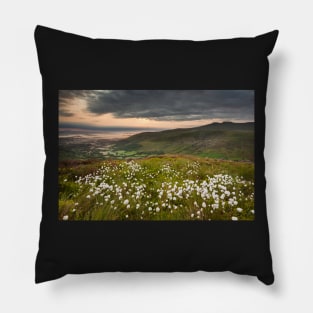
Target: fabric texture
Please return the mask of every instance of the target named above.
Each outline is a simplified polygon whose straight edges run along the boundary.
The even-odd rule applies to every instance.
[[[35,28],[35,39],[42,82],[44,139],[46,156],[39,247],[36,263],[35,283],[39,283],[59,278],[67,274],[76,274],[111,271],[132,271],[153,272],[230,271],[238,274],[253,275],[269,286],[274,280],[269,240],[265,191],[266,183],[264,173],[265,106],[269,66],[268,58],[274,47],[278,34],[277,30],[255,37],[200,41],[180,40],[146,40],[138,41],[111,39],[93,39],[40,26]],[[152,159],[155,167],[150,180],[146,176]],[[131,176],[123,178],[125,165]],[[123,132],[128,139],[116,137]],[[96,165],[105,164],[97,172]],[[213,173],[212,168],[219,168],[220,172]]]

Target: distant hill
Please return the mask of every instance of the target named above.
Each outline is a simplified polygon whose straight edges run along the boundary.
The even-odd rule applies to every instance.
[[[193,128],[184,128],[154,132],[145,132],[134,135],[122,140],[118,141],[113,148],[114,151],[125,151],[131,153],[133,151],[147,155],[177,154],[194,155],[213,158],[235,160],[245,160],[254,161],[254,122],[242,123],[222,122],[224,123],[215,123]]]

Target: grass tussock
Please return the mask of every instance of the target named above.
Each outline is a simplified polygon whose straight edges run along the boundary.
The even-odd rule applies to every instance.
[[[102,161],[64,162],[59,165],[59,220],[184,220],[254,220],[254,164],[249,162],[239,162],[200,158],[193,156],[164,155],[132,160],[108,160]]]

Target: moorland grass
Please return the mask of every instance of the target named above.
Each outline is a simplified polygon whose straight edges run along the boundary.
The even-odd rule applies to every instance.
[[[165,155],[163,156],[153,156],[140,159],[92,161],[74,162],[61,162],[59,168],[59,210],[58,214],[60,220],[170,220],[254,220],[254,164],[250,162],[241,162],[211,159],[185,155]]]

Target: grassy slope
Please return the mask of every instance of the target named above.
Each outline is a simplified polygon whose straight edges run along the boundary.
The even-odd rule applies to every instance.
[[[120,141],[115,146],[115,151],[135,151],[138,153],[143,153],[159,155],[164,154],[181,154],[196,155],[204,157],[235,160],[248,160],[253,161],[254,157],[254,123],[230,123],[216,123],[199,127],[192,128],[178,129],[156,132],[146,132],[135,135]]]
[[[130,163],[122,160],[110,160],[98,162],[68,163],[59,168],[59,219],[67,216],[69,220],[198,220],[230,220],[234,215],[241,220],[253,220],[254,198],[254,188],[253,184],[254,178],[254,164],[245,162],[237,162],[198,158],[191,156],[177,156],[165,155],[165,156],[145,158]],[[215,200],[212,197],[204,201],[193,189],[186,190],[188,183],[193,188],[195,184],[199,186],[205,181],[217,174],[229,174],[233,183],[216,182],[213,189],[221,196],[222,192],[217,185],[224,184],[230,191],[235,193],[239,205],[232,206],[227,203],[223,208],[221,200],[219,209],[211,210]],[[183,198],[168,199],[167,192],[176,193],[171,191],[175,186],[184,188]],[[244,183],[235,181],[236,176],[240,176]],[[116,191],[116,186],[120,187],[119,196]],[[123,201],[129,200],[129,208]],[[206,207],[202,208],[202,202],[206,202]],[[243,208],[242,212],[237,211],[238,207]],[[144,191],[139,189],[145,184]],[[111,191],[108,186],[115,186]],[[164,191],[160,197],[160,190]],[[80,183],[76,181],[81,177]],[[139,196],[135,193],[139,191]]]

